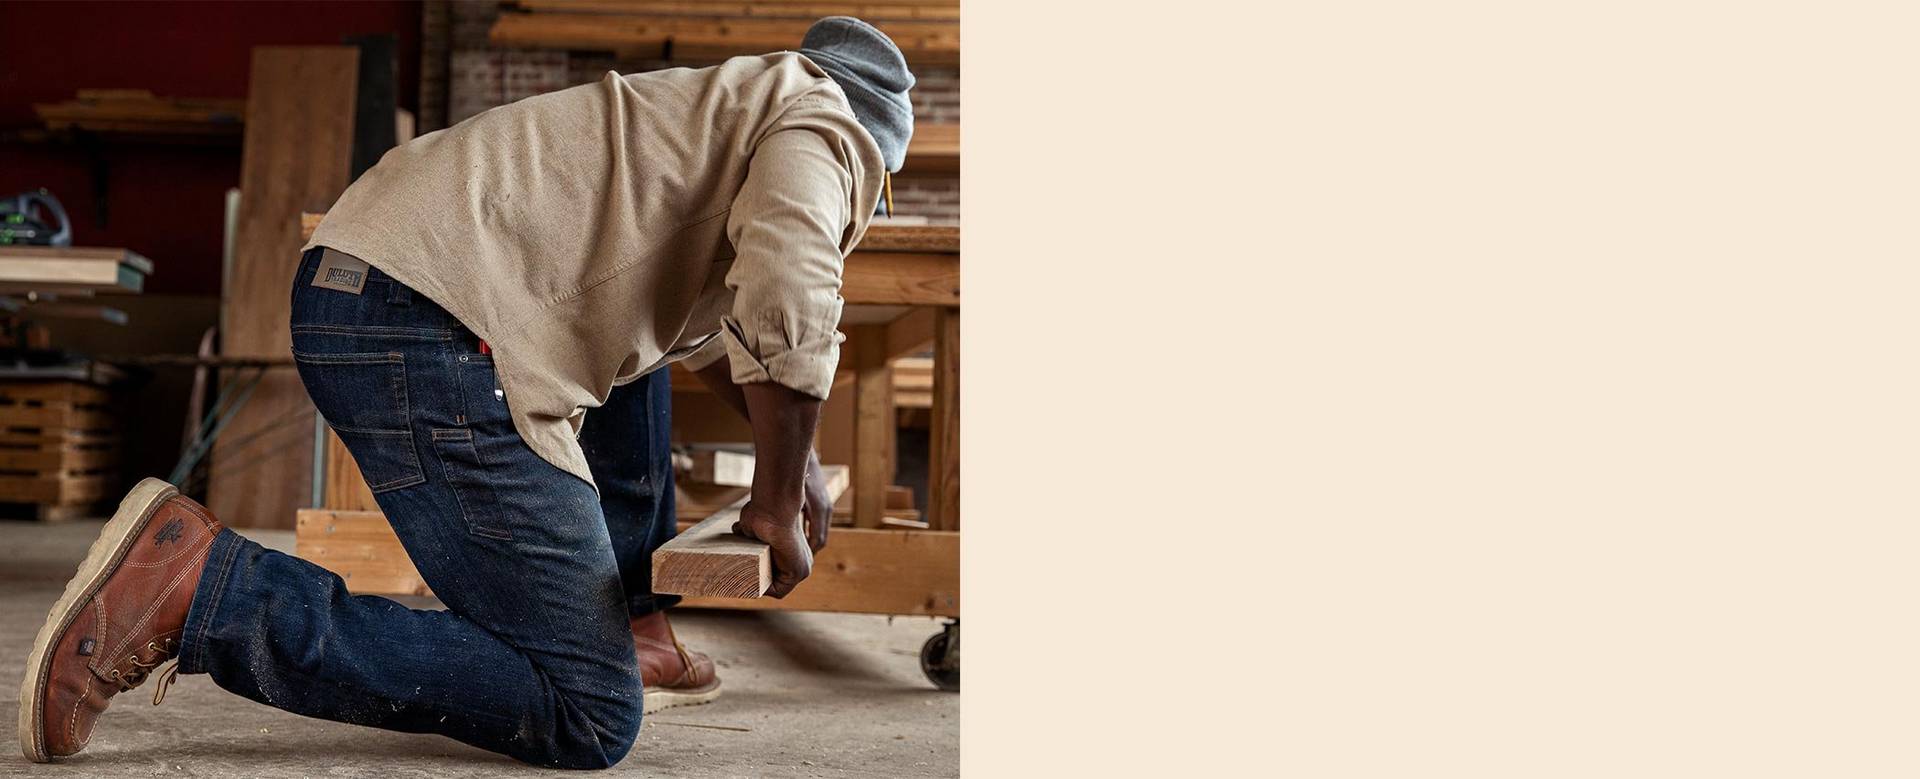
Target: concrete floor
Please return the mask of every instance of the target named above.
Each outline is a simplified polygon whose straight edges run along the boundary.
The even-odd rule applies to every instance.
[[[675,629],[689,646],[713,655],[724,683],[724,695],[711,705],[671,709],[648,717],[633,752],[606,775],[716,777],[958,776],[959,695],[935,690],[918,669],[918,648],[940,625],[931,618],[772,612],[675,611]],[[0,757],[0,776],[131,777],[336,777],[519,776],[535,771],[525,765],[440,737],[388,732],[295,716],[227,693],[203,675],[181,676],[161,707],[151,706],[151,683],[115,699],[84,753],[43,766],[26,762],[9,735]],[[0,707],[11,735],[27,647],[101,523],[84,521],[49,524],[0,519]],[[291,550],[291,533],[246,533],[273,548]],[[431,599],[408,599],[414,608],[434,608]]]

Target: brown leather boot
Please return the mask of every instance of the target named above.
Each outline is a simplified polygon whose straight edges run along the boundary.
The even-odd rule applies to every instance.
[[[20,695],[19,737],[25,757],[37,763],[76,753],[86,745],[97,719],[113,696],[143,684],[150,672],[178,655],[188,612],[213,540],[222,526],[201,505],[179,495],[171,484],[152,478],[143,480],[125,497],[54,606],[31,647]],[[159,704],[178,667],[167,665],[155,690],[154,705]]]
[[[629,619],[643,682],[645,714],[672,707],[709,703],[720,695],[720,683],[714,672],[714,664],[707,655],[687,650],[675,637],[664,612],[656,612],[647,616]]]

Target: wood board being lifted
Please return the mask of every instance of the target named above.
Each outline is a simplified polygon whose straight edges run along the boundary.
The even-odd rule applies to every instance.
[[[747,500],[743,498],[679,534],[655,551],[652,560],[652,585],[655,593],[743,598],[757,598],[764,594],[772,583],[771,552],[767,544],[735,535],[731,530]],[[829,496],[837,500],[849,483],[848,469],[843,466],[827,466]]]

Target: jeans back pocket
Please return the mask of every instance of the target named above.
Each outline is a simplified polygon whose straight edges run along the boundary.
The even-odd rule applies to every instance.
[[[372,492],[377,493],[416,485],[427,481],[411,433],[404,355],[394,352],[314,354],[295,351],[294,355],[299,373],[317,409],[351,452]]]

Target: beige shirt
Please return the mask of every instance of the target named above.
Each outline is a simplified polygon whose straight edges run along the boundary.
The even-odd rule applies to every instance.
[[[585,409],[602,405],[612,388],[700,351],[703,365],[727,354],[736,383],[771,381],[825,399],[838,361],[841,275],[846,255],[862,236],[878,201],[884,167],[877,144],[856,121],[839,86],[803,55],[785,52],[730,60],[713,67],[621,75],[501,106],[392,150],[340,197],[309,242],[361,258],[444,307],[493,347],[496,370],[519,434],[546,460],[593,483],[576,437]]]

